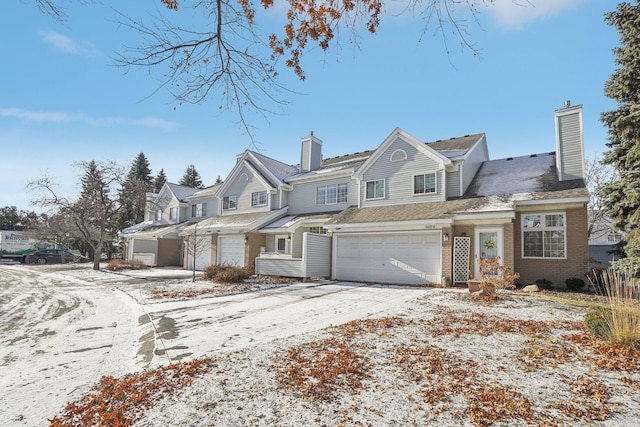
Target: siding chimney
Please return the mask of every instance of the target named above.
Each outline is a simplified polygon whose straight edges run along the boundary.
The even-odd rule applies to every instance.
[[[569,100],[564,102],[564,108],[555,111],[556,141],[556,164],[559,180],[561,181],[585,178],[584,152],[582,114],[582,105],[572,106]]]
[[[320,167],[322,162],[322,141],[314,136],[312,131],[310,135],[301,139],[301,153],[300,172],[310,172]]]

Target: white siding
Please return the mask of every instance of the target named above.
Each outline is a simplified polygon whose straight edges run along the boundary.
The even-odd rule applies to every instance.
[[[460,169],[462,177],[462,183],[463,187],[461,196],[465,192],[481,166],[485,161],[489,160],[488,157],[486,145],[486,139],[483,135],[482,140],[479,144],[474,145],[462,164],[461,163]]]
[[[303,255],[304,265],[304,277],[326,277],[330,276],[331,265],[330,262],[331,258],[330,254],[331,246],[331,238],[327,236],[304,232],[304,251]]]
[[[251,207],[251,198],[253,192],[265,191],[269,190],[251,170],[244,166],[239,172],[232,183],[220,197],[221,203],[224,196],[237,196],[237,209],[233,210],[223,210],[221,206],[221,215],[233,215],[243,213],[266,211],[270,210],[269,202],[268,202],[266,206],[256,207]],[[245,182],[241,182],[240,178],[243,174],[247,174],[248,180]],[[270,202],[269,192],[268,194],[268,200]]]
[[[373,164],[364,173],[360,187],[361,207],[401,204],[441,201],[445,200],[444,189],[444,176],[441,164],[439,160],[420,151],[412,145],[399,138],[391,144]],[[437,190],[435,194],[427,194],[413,195],[413,175],[436,173]],[[385,199],[365,200],[366,182],[385,178]],[[407,154],[407,160],[394,162],[390,161],[391,154],[398,149],[404,150]]]
[[[556,154],[559,169],[561,173],[561,180],[567,180],[583,178],[584,174],[583,165],[584,158],[583,153],[581,125],[581,114],[570,114],[557,117],[558,146]]]
[[[325,212],[340,211],[345,209],[350,206],[357,205],[358,190],[355,180],[348,177],[337,178],[311,182],[293,183],[293,190],[289,196],[289,208],[288,212],[292,214]],[[348,183],[347,198],[347,203],[316,205],[316,191],[317,187],[321,186],[342,184]]]

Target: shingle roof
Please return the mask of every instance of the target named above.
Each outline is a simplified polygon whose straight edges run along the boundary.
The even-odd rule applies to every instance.
[[[186,202],[186,197],[190,196],[197,192],[201,190],[201,189],[189,187],[171,183],[167,183],[168,186],[173,193],[180,202]]]
[[[263,155],[253,151],[251,151],[252,155],[253,155],[275,176],[282,181],[286,177],[297,172],[298,170],[296,166],[288,165],[272,158]]]
[[[540,193],[574,189],[585,189],[585,184],[583,179],[563,181],[559,181],[556,172],[556,160],[555,153],[546,153],[489,161],[484,162],[464,194],[464,198],[498,195],[503,195],[523,193]]]
[[[431,148],[437,151],[467,151],[473,147],[473,145],[485,134],[481,133],[480,134],[468,135],[461,137],[455,137],[445,140],[440,140],[433,142],[427,142],[426,144]]]

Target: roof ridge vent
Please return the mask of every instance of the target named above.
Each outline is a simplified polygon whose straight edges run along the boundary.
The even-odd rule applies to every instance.
[[[506,158],[507,161],[509,161],[513,160],[513,157],[510,157]]]
[[[532,154],[529,156],[533,158],[539,156],[536,154]]]

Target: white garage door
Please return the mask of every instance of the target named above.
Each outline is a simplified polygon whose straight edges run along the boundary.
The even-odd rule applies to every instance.
[[[441,281],[441,254],[440,233],[423,233],[384,234],[340,235],[336,236],[336,246],[335,279],[342,280],[402,284],[413,284],[436,283]]]
[[[196,254],[195,258],[196,262],[196,270],[202,271],[211,264],[211,244],[212,240],[210,236],[207,236],[202,238],[198,237],[198,245],[196,249]]]
[[[240,267],[244,267],[245,239],[245,235],[232,235],[228,236],[219,236],[218,253],[218,261],[219,265],[228,265]]]

